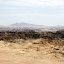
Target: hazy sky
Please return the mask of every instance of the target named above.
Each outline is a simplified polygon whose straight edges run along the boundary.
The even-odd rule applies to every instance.
[[[64,25],[64,0],[0,0],[0,25],[9,25],[17,22],[21,23],[19,22],[24,22],[29,23],[42,25],[51,26],[60,25]]]

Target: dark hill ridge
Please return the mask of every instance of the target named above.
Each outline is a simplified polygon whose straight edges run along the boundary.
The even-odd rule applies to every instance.
[[[15,32],[9,32],[11,31],[7,32],[0,32],[0,40],[9,40],[14,39],[12,40],[17,39],[33,39],[42,38],[51,40],[58,39],[64,39],[64,31],[60,31],[52,32],[36,32],[32,30],[30,30],[28,31]]]

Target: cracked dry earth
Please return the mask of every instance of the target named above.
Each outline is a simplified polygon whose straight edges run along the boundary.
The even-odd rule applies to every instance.
[[[35,39],[29,40],[17,39],[12,42],[4,41],[0,41],[0,64],[64,64],[64,46],[56,46],[52,44],[50,44],[46,42],[46,45],[45,43],[41,43],[40,40],[40,39],[33,40]]]

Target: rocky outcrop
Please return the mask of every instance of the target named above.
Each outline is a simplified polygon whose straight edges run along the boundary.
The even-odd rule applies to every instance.
[[[31,39],[35,38],[33,39],[42,38],[51,40],[56,39],[60,39],[58,38],[63,39],[64,37],[64,31],[60,31],[52,32],[36,32],[32,30],[28,31],[24,31],[18,32],[0,32],[0,40],[4,40],[17,39],[22,39],[20,38],[25,39],[31,38]]]

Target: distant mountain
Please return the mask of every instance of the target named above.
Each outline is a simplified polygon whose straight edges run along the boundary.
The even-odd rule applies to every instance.
[[[20,23],[11,24],[11,26],[20,26],[27,27],[25,26],[30,27],[28,26],[33,27],[41,26],[43,25],[38,25],[27,23],[22,23],[24,22]]]
[[[41,31],[55,31],[60,30],[64,30],[64,26],[56,25],[58,26],[48,26],[38,25],[27,23],[22,23],[24,22],[20,23],[11,24],[12,27],[16,27],[14,29],[19,31],[20,29],[23,30],[21,29],[25,30],[33,30],[38,32]],[[23,28],[21,28],[21,27],[22,27]]]
[[[55,29],[58,30],[56,29],[60,30],[64,30],[64,26],[58,25],[56,26],[50,27],[53,29]]]

